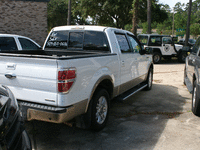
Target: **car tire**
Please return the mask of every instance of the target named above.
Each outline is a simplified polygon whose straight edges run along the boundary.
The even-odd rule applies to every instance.
[[[106,125],[108,120],[110,105],[110,100],[108,92],[104,89],[98,89],[95,93],[92,99],[91,112],[91,129],[97,131],[99,131],[103,129]]]
[[[192,101],[192,111],[194,115],[199,116],[200,116],[200,100],[197,95],[198,93],[197,88],[196,84],[197,85],[196,81],[195,80],[193,86]]]
[[[147,88],[146,86],[144,90],[148,90],[146,91],[151,90],[152,86],[153,78],[153,70],[154,69],[150,68],[148,74],[146,82],[147,84]]]
[[[161,54],[159,52],[155,52],[154,54],[153,52],[153,60],[154,64],[156,64],[160,63],[160,62],[162,58]]]
[[[184,63],[187,56],[187,53],[183,52],[181,52],[178,57],[178,61],[181,63]]]

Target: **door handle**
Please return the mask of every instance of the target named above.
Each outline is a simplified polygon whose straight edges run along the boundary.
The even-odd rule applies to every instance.
[[[123,60],[121,63],[122,68],[123,67],[125,67],[125,62]]]
[[[9,79],[15,79],[16,77],[16,75],[11,73],[7,73],[6,75],[5,73],[5,77]]]

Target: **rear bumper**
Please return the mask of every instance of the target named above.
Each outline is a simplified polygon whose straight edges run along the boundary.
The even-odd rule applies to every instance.
[[[38,120],[47,122],[58,123],[62,123],[70,120],[76,117],[77,116],[85,113],[87,104],[87,100],[83,100],[85,101],[82,101],[73,105],[66,107],[60,107],[50,106],[39,104],[31,103],[27,102],[19,101],[18,102],[22,109],[22,112],[24,119],[29,121],[34,120]]]

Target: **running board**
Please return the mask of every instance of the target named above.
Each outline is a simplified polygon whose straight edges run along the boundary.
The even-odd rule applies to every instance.
[[[137,86],[131,89],[124,93],[119,96],[119,99],[124,100],[125,100],[130,97],[136,93],[140,91],[146,87],[147,87],[147,84],[143,84],[145,83],[142,84]]]

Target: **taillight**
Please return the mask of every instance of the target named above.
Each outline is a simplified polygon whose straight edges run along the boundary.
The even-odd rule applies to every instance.
[[[69,91],[73,84],[75,80],[76,76],[76,69],[74,68],[68,68],[70,69],[65,69],[58,71],[58,92],[60,92],[65,93]]]

